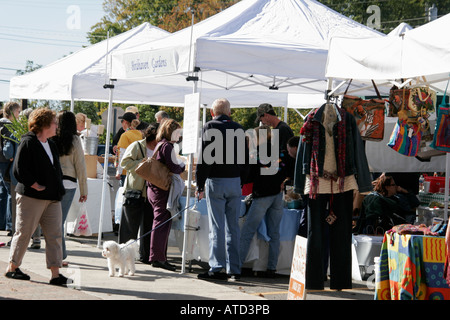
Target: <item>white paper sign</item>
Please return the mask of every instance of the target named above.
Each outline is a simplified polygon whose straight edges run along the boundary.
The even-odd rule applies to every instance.
[[[200,93],[193,93],[185,96],[184,116],[183,121],[183,133],[182,154],[186,155],[190,154],[194,154],[197,152],[198,140],[199,127],[200,97]]]
[[[288,300],[306,300],[306,291],[305,287],[306,275],[306,261],[307,243],[307,239],[300,236],[296,236],[294,251],[292,262],[288,294],[287,297]]]

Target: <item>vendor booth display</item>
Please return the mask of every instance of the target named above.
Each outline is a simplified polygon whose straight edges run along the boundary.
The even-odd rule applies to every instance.
[[[389,114],[398,117],[396,125],[400,130],[394,130],[390,145],[394,147],[401,142],[402,138],[409,139],[410,145],[398,149],[404,154],[416,156],[423,134],[429,129],[434,127],[429,121],[436,107],[435,92],[445,93],[450,76],[450,40],[446,34],[450,23],[450,13],[442,17],[417,28],[407,31],[400,37],[391,37],[363,39],[333,38],[330,47],[326,74],[330,81],[352,79],[362,83],[377,81],[385,88],[394,86],[402,91],[391,92],[392,107]],[[395,232],[385,233],[381,254],[381,260],[376,299],[449,299],[448,276],[443,273],[448,271],[448,233],[447,240],[443,237],[431,237],[427,235],[399,234]],[[389,163],[399,168],[398,172],[443,172],[445,167],[447,181],[450,170],[450,156],[448,151],[445,158],[438,166],[437,161],[428,168],[435,166],[433,170],[423,170],[421,162],[414,158],[401,155],[394,161],[389,158]],[[448,218],[448,195],[449,183],[446,182],[444,192],[444,223]],[[386,164],[380,171],[398,171]],[[435,127],[434,135],[439,134],[440,124]],[[378,151],[384,157],[387,152]],[[447,124],[444,130],[450,130]],[[369,142],[366,146],[370,151]]]
[[[403,132],[405,139],[418,141],[428,125],[433,128],[428,122],[428,115],[432,110],[431,104],[435,106],[435,92],[445,93],[450,78],[450,41],[446,35],[446,30],[450,22],[450,13],[442,17],[417,28],[407,31],[400,37],[369,38],[365,39],[333,38],[330,44],[326,74],[330,82],[334,81],[351,79],[355,82],[366,83],[370,81],[382,82],[382,88],[394,85],[399,89],[406,89],[404,99],[401,93],[396,93],[397,97],[403,99],[396,105],[404,109],[397,112],[398,119],[396,125],[400,126],[405,125]],[[450,169],[450,157],[448,153],[445,160],[441,158],[441,164],[433,170],[423,170],[420,162],[415,159],[411,162],[401,160],[402,156],[394,161],[390,158],[390,163],[399,168],[399,172],[442,172],[445,167],[447,177]],[[402,149],[414,156],[413,147]],[[423,63],[423,56],[427,59],[428,63]],[[398,171],[387,166],[389,171]],[[368,152],[372,146],[367,143]],[[448,185],[445,192],[448,196]],[[414,124],[417,128],[408,126]],[[410,93],[406,99],[406,92]],[[402,130],[396,130],[401,134]],[[384,155],[388,152],[380,152]],[[438,161],[434,161],[436,166]],[[397,140],[401,139],[400,135]]]

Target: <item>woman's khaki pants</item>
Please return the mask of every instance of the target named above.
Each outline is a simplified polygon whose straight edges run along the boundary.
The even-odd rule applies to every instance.
[[[46,260],[47,268],[56,267],[62,267],[62,227],[61,229],[62,220],[61,201],[42,200],[17,194],[16,199],[17,204],[15,232],[11,243],[10,256],[10,262],[17,266],[21,265],[24,256],[27,250],[32,234],[40,223],[45,240]]]

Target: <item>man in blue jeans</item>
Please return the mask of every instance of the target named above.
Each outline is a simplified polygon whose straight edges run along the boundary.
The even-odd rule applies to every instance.
[[[209,226],[209,262],[210,268],[208,272],[198,275],[198,279],[211,280],[236,280],[240,278],[240,267],[239,246],[240,232],[238,221],[240,215],[241,195],[241,177],[246,174],[248,154],[248,148],[245,139],[245,133],[241,125],[231,120],[230,102],[224,98],[215,100],[210,111],[213,119],[205,124],[202,133],[202,153],[196,166],[197,195],[200,200],[206,194]]]
[[[247,181],[253,183],[252,197],[253,199],[250,207],[245,217],[245,221],[242,227],[240,242],[240,252],[241,264],[245,263],[251,242],[262,220],[265,219],[269,241],[269,251],[267,267],[265,274],[268,277],[274,277],[276,272],[280,247],[280,225],[283,215],[283,189],[285,179],[293,175],[293,164],[289,157],[288,152],[278,146],[279,141],[277,132],[266,125],[256,128],[256,156],[251,155],[250,167],[249,174]],[[280,149],[282,150],[280,153],[272,152]]]

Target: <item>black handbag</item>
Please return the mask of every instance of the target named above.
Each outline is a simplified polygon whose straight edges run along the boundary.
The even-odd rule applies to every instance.
[[[142,196],[142,192],[139,190],[127,190],[124,195],[125,199],[123,203],[123,206],[138,206],[142,204],[145,198],[143,197]]]

